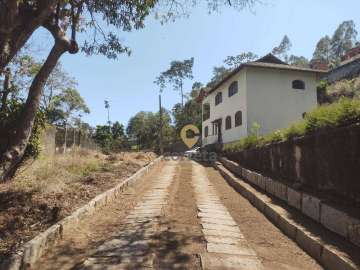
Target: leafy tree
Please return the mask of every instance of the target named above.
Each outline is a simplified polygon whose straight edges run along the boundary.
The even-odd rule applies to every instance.
[[[114,139],[118,139],[118,138],[126,136],[125,135],[124,126],[117,121],[112,125],[111,130],[111,132]]]
[[[36,116],[37,111],[39,110],[41,93],[46,82],[59,60],[64,53],[76,54],[80,50],[89,55],[94,54],[102,54],[109,58],[116,58],[119,53],[130,53],[130,49],[122,44],[115,30],[128,31],[144,27],[144,19],[153,11],[170,19],[174,18],[179,14],[184,15],[185,8],[203,1],[195,0],[190,3],[186,0],[142,0],[138,1],[84,0],[74,1],[56,0],[26,1],[3,0],[0,4],[0,75],[2,75],[5,69],[22,48],[37,29],[41,27],[45,28],[53,38],[54,43],[48,55],[31,82],[27,96],[26,102],[15,124],[6,129],[7,145],[0,151],[0,179],[7,179],[7,172],[22,160],[26,146],[29,140]],[[206,0],[210,10],[216,10],[221,6],[232,6],[239,9],[255,4],[256,0]],[[78,31],[82,33],[82,43],[78,44],[77,35]],[[101,25],[108,25],[107,30],[102,29]]]
[[[164,72],[161,73],[159,77],[155,80],[155,83],[160,87],[160,91],[164,91],[163,90],[167,82],[173,85],[173,89],[176,91],[180,91],[181,97],[181,102],[182,108],[184,105],[184,100],[183,102],[184,97],[183,88],[183,81],[186,79],[192,79],[193,77],[192,70],[194,62],[194,58],[189,58],[191,59],[186,59],[182,61],[172,61],[170,64],[170,68]]]
[[[287,53],[288,53],[292,46],[292,44],[288,36],[286,35],[285,35],[279,45],[273,48],[272,53],[273,54],[276,56],[280,57],[286,62],[288,61],[288,57]]]
[[[227,68],[223,66],[217,66],[213,67],[213,76],[207,84],[206,87],[211,88],[219,81],[225,77],[226,75],[230,73],[231,69]]]
[[[74,115],[74,113],[84,112],[85,113],[90,113],[90,111],[85,102],[76,89],[68,88],[58,95],[54,97],[54,103],[55,108],[59,108],[62,114],[63,119],[63,123],[65,130],[64,146],[63,147],[65,153],[66,151],[66,147],[68,127],[70,117]]]
[[[197,82],[194,82],[192,86],[192,90],[190,94],[191,99],[192,98],[196,98],[198,95],[200,91],[204,86],[201,82],[195,81]]]
[[[100,145],[101,148],[108,151],[110,149],[113,139],[113,137],[108,125],[97,125],[94,133],[93,138],[98,145]]]
[[[244,63],[248,62],[253,61],[259,57],[255,54],[251,52],[244,52],[236,56],[227,56],[227,57],[224,61],[224,63],[232,69],[237,67]]]
[[[331,57],[331,40],[329,36],[327,34],[325,37],[321,38],[318,42],[316,46],[316,48],[313,54],[313,59],[319,59],[324,61],[329,62]]]
[[[343,56],[346,52],[346,51],[350,49],[355,45],[356,41],[357,33],[356,29],[355,24],[352,20],[348,21],[345,21],[341,23],[335,31],[331,39],[331,48],[332,60],[339,57]]]
[[[142,149],[153,149],[158,150],[160,134],[159,128],[160,124],[159,113],[146,112],[142,111],[130,118],[127,128],[127,133],[129,137],[137,141],[137,145]],[[163,127],[163,139],[164,147],[171,143],[174,133],[173,129],[170,124],[171,124],[171,118],[169,112],[163,111],[162,123]]]
[[[190,97],[185,104],[183,110],[180,103],[174,105],[172,110],[172,114],[174,119],[174,123],[177,134],[180,134],[181,129],[188,124],[192,124],[197,126],[201,131],[202,119],[201,113],[202,111],[201,104],[197,103],[195,99],[199,94],[199,93],[202,88],[202,84],[194,84],[191,92]]]
[[[356,45],[357,41],[357,32],[355,24],[352,20],[342,22],[337,28],[333,34],[331,38],[327,35],[319,40],[316,46],[315,50],[313,54],[313,59],[319,59],[329,63],[329,67],[335,67],[340,64],[342,56],[350,49]]]
[[[51,111],[53,108],[54,97],[58,96],[62,92],[67,89],[74,89],[77,85],[76,80],[70,76],[67,72],[63,70],[61,63],[59,62],[51,73],[48,79],[45,84],[42,94],[42,97],[40,106],[46,111]]]
[[[113,151],[115,152],[120,151],[125,148],[127,148],[127,139],[125,135],[124,128],[124,126],[117,121],[110,127],[107,125],[100,125],[96,126],[96,129],[94,133],[93,138],[95,141],[104,151],[109,152]]]
[[[306,68],[309,67],[309,60],[306,58],[302,56],[300,56],[290,55],[288,59],[288,64],[295,66],[302,67]]]

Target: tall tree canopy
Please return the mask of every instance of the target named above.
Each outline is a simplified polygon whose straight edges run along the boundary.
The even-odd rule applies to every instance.
[[[257,55],[252,52],[243,52],[236,56],[227,56],[227,57],[224,61],[225,64],[231,68],[235,68],[239,66],[244,63],[256,60],[258,57],[258,55]]]
[[[180,103],[174,105],[172,111],[176,133],[179,135],[181,130],[185,125],[190,124],[196,125],[201,131],[202,120],[201,113],[202,109],[201,104],[196,102],[196,98],[199,94],[202,88],[202,84],[196,81],[193,85],[190,95],[183,108],[182,108]]]
[[[272,53],[273,54],[281,58],[285,61],[287,62],[288,58],[288,55],[287,55],[290,50],[292,46],[292,44],[288,36],[286,35],[285,35],[279,45],[273,48]]]
[[[186,59],[182,61],[171,61],[169,69],[163,72],[156,78],[155,82],[160,88],[161,93],[166,86],[166,83],[170,83],[175,91],[179,91],[181,96],[181,104],[183,108],[184,102],[183,103],[184,96],[183,89],[184,79],[193,79],[193,74],[192,70],[194,62],[194,58],[189,58],[191,59]]]
[[[331,54],[331,40],[329,36],[327,34],[326,36],[320,39],[316,45],[315,51],[314,51],[313,55],[313,59],[319,59],[328,62],[330,61]]]
[[[344,55],[346,51],[350,49],[355,45],[357,36],[357,32],[355,27],[355,23],[351,20],[349,21],[345,21],[341,23],[335,31],[332,37],[331,42],[331,47],[332,55],[340,57]]]
[[[230,68],[226,68],[226,67],[222,65],[223,66],[217,66],[213,67],[213,75],[209,82],[207,83],[206,87],[211,88],[219,81],[225,77],[231,70]]]
[[[20,1],[8,0],[1,0],[0,5],[0,76],[4,73],[5,69],[23,47],[36,30],[41,27],[45,28],[53,37],[54,43],[48,55],[31,82],[26,101],[15,125],[3,128],[0,132],[6,138],[6,146],[1,149],[0,156],[0,180],[7,178],[8,174],[21,160],[30,137],[37,112],[39,108],[42,90],[51,73],[64,53],[76,54],[80,50],[89,55],[94,54],[102,54],[109,58],[116,58],[119,53],[130,53],[130,49],[121,42],[118,32],[127,31],[144,27],[144,20],[152,12],[157,13],[163,20],[175,18],[182,15],[186,15],[186,10],[194,5],[204,1],[196,0],[192,1],[184,0],[141,0],[137,1],[87,0],[70,1],[64,0],[41,0],[37,1],[27,0]],[[223,6],[230,6],[240,9],[253,4],[258,0],[206,0],[209,10],[216,10]],[[81,44],[78,43],[78,32],[82,33]]]
[[[333,67],[338,65],[341,61],[341,57],[350,49],[357,45],[357,32],[355,24],[352,20],[349,21],[345,21],[340,24],[334,32],[331,38],[327,35],[321,38],[318,42],[316,46],[315,50],[313,54],[313,59],[319,59],[329,63],[329,65]]]

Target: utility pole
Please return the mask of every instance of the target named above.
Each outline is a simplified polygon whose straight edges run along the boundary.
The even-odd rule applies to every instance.
[[[159,122],[160,123],[159,127],[160,125],[159,129],[160,127],[159,134],[159,142],[160,154],[162,155],[164,151],[163,148],[163,124],[162,111],[161,98],[161,94],[159,94],[159,119],[160,117]]]
[[[180,85],[181,99],[182,111],[184,108],[184,102],[183,87],[183,82],[181,78],[180,81]]]
[[[73,152],[75,150],[76,142],[76,128],[74,124],[73,129]]]
[[[82,124],[81,117],[82,119],[82,114],[79,114],[79,148],[81,148],[81,140],[82,134],[81,127],[82,129]]]
[[[109,130],[109,132],[111,128],[110,115],[109,111],[110,109],[110,104],[108,100],[106,100],[104,101],[105,107],[107,110],[107,116],[108,120]]]

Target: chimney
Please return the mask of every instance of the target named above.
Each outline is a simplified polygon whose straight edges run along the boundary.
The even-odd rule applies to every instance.
[[[341,57],[341,61],[343,62],[348,60],[358,55],[360,55],[360,43],[357,43],[355,47],[347,51],[345,55]]]
[[[328,62],[324,60],[320,59],[314,59],[312,60],[311,60],[310,64],[310,68],[318,70],[326,70],[330,69],[328,67]]]
[[[202,103],[203,99],[207,96],[207,92],[203,89],[201,89],[199,95],[195,98],[197,99],[195,99],[197,103]]]

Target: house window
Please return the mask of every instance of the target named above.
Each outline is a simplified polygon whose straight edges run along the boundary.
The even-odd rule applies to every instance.
[[[217,105],[221,103],[222,101],[222,93],[220,92],[216,94],[215,99],[215,105]]]
[[[304,90],[305,88],[305,82],[301,80],[295,80],[293,81],[292,82],[292,87],[293,89],[297,89]]]
[[[203,121],[205,121],[210,118],[210,104],[206,103],[204,104],[203,105]]]
[[[211,123],[213,124],[212,127],[212,135],[218,135],[219,124],[216,122]]]
[[[204,129],[204,133],[205,137],[208,137],[209,129],[208,131],[208,127],[207,125]]]
[[[243,125],[242,124],[242,113],[243,112],[240,111],[236,112],[235,117],[235,127]]]
[[[230,97],[237,93],[238,91],[238,83],[239,82],[235,81],[234,82],[233,81],[229,87],[228,92],[228,96]]]
[[[227,116],[225,120],[225,128],[226,130],[231,129],[231,116]]]

